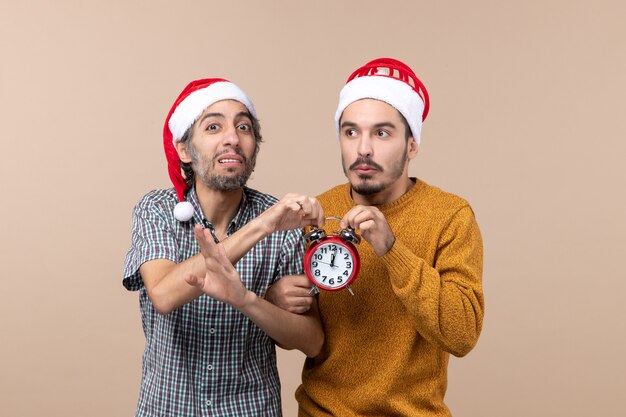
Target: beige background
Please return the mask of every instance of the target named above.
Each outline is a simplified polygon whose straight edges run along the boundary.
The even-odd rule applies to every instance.
[[[0,416],[132,416],[138,392],[143,341],[136,293],[127,293],[120,284],[124,257],[130,241],[131,209],[141,195],[154,188],[169,186],[161,144],[161,125],[173,99],[189,80],[206,76],[226,76],[242,86],[256,102],[266,139],[251,186],[279,196],[291,191],[316,194],[343,180],[332,120],[338,92],[351,71],[371,58],[389,55],[407,61],[424,81],[432,96],[432,109],[423,131],[422,151],[411,167],[412,174],[471,200],[485,238],[486,318],[480,344],[464,359],[451,359],[448,403],[456,416],[626,416],[624,379],[626,375],[625,276],[623,265],[626,231],[624,94],[626,90],[626,9],[622,1],[337,1],[37,1],[0,0],[0,112],[3,148],[0,164],[2,187],[2,285],[0,299]],[[279,352],[286,416],[296,413],[293,392],[300,378],[301,354]]]

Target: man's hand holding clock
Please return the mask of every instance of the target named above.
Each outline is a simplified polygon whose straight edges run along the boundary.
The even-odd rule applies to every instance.
[[[382,212],[377,207],[360,205],[354,207],[344,215],[340,222],[341,229],[351,228],[356,230],[371,245],[378,256],[383,256],[392,248],[395,241],[395,236]],[[290,276],[279,280],[268,290],[266,298],[274,304],[290,312],[301,313],[309,309],[313,301],[310,290],[312,285],[304,276]],[[329,265],[334,264],[336,260],[331,258]]]
[[[322,227],[324,223],[324,217],[323,210],[316,198],[300,194],[290,193],[285,196],[273,206],[258,217],[263,223],[267,229],[267,233],[271,233],[281,230],[288,230],[300,228],[308,226]]]
[[[377,256],[384,256],[392,247],[395,242],[395,236],[382,212],[377,208],[373,206],[367,206],[359,205],[354,207],[346,213],[340,222],[340,227],[343,228],[349,227],[358,231],[361,235],[373,248]]]

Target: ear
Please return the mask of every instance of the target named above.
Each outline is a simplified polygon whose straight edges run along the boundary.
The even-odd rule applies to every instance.
[[[413,137],[410,137],[409,139],[407,156],[408,156],[409,161],[416,157],[418,153],[419,147],[416,141]]]
[[[180,161],[186,163],[190,163],[192,160],[188,153],[186,149],[187,147],[185,143],[177,142],[175,145]]]

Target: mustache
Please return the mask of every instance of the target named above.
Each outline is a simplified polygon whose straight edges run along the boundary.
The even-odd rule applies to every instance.
[[[376,163],[369,157],[358,157],[356,161],[352,164],[350,165],[349,169],[352,170],[356,169],[359,165],[367,165],[372,167],[382,172],[383,171],[383,167]]]

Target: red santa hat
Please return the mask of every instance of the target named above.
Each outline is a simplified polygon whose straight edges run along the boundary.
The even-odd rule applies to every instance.
[[[339,103],[335,116],[336,130],[340,132],[339,122],[345,108],[354,102],[363,99],[374,99],[382,101],[397,109],[405,118],[417,143],[420,144],[420,135],[422,123],[427,117],[430,105],[428,93],[425,87],[409,66],[400,61],[389,58],[379,58],[369,62],[352,73],[340,93]]]
[[[180,94],[172,106],[166,118],[163,130],[163,143],[168,166],[169,175],[176,191],[179,202],[175,207],[174,212],[175,218],[180,221],[189,221],[193,216],[193,206],[185,200],[185,194],[188,189],[181,171],[180,160],[175,145],[189,128],[195,123],[207,107],[221,100],[235,100],[245,105],[253,117],[257,117],[253,104],[244,92],[237,86],[226,79],[216,78],[207,78],[190,82]]]

